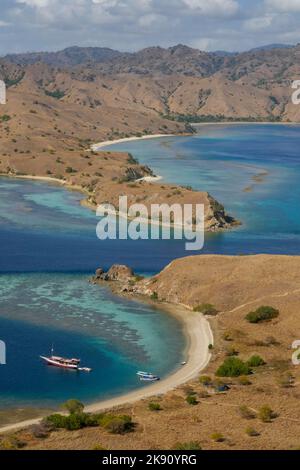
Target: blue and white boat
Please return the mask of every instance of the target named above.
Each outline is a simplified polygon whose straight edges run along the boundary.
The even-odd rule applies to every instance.
[[[151,373],[140,371],[136,373],[139,377],[141,381],[148,381],[152,382],[160,380],[161,379],[157,376]]]

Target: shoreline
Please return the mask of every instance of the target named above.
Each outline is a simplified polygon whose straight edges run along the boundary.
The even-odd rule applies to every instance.
[[[155,134],[153,135],[146,135],[139,137],[136,136],[120,139],[105,141],[97,143],[91,145],[90,150],[95,151],[96,151],[105,147],[121,143],[132,142],[132,141],[145,140],[154,139],[164,137],[177,137],[180,135],[174,134]]]
[[[99,142],[91,145],[89,151],[96,151],[113,145],[142,140],[147,140],[168,137],[184,137],[191,136],[194,134],[155,134],[151,135],[146,135],[138,137],[136,136],[131,137]],[[213,126],[222,125],[279,125],[300,126],[300,122],[282,122],[260,121],[225,121],[223,122],[208,122],[194,123],[190,123],[190,125],[196,127],[200,126],[215,125]]]
[[[293,126],[295,125],[300,126],[300,122],[285,122],[279,121],[281,122],[263,121],[226,121],[222,122],[207,122],[191,123],[191,126],[195,126],[195,127],[199,126],[212,125],[252,125],[288,125]]]
[[[186,383],[195,378],[208,364],[211,358],[211,354],[209,350],[209,345],[214,343],[212,330],[209,322],[202,314],[192,311],[185,306],[173,304],[161,304],[161,308],[167,314],[172,315],[180,321],[183,327],[184,334],[187,340],[186,351],[186,364],[176,370],[165,378],[148,386],[143,387],[117,396],[112,398],[96,402],[86,406],[85,411],[91,413],[99,412],[134,403],[140,400],[164,394]],[[41,417],[2,426],[0,428],[0,434],[8,432],[22,429],[40,422],[43,417]],[[145,299],[143,300],[148,302],[150,301]]]

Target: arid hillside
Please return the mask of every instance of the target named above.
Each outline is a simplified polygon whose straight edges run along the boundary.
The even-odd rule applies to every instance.
[[[119,114],[130,126],[130,131],[140,131],[151,130],[151,120],[155,121],[156,128],[160,125],[172,128],[171,123],[162,124],[156,121],[160,114],[166,118],[184,121],[185,116],[188,120],[237,119],[300,121],[300,110],[291,101],[291,83],[300,77],[300,46],[258,50],[237,54],[208,53],[180,45],[166,49],[159,47],[148,48],[136,53],[122,53],[103,48],[83,48],[75,47],[52,53],[40,53],[12,55],[2,59],[2,75],[12,87],[19,80],[25,82],[25,89],[33,88],[43,96],[50,94],[65,104],[79,104],[98,111],[102,116],[113,109],[117,109]],[[106,123],[107,131],[112,127],[118,132],[129,132],[122,124],[122,120],[116,120],[115,125]],[[136,118],[145,112],[148,117],[148,124],[143,119],[139,126],[138,119],[131,118],[131,113],[135,113]]]

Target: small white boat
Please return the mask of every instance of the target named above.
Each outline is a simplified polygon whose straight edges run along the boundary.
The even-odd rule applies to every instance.
[[[153,382],[159,381],[160,379],[160,377],[153,375],[149,375],[147,376],[142,376],[140,377],[140,381]]]
[[[142,377],[143,376],[144,376],[153,375],[147,372],[139,371],[138,370],[137,375]]]
[[[82,367],[78,368],[78,372],[79,371],[91,372],[93,370],[91,368],[85,367]]]
[[[157,376],[151,373],[147,372],[140,371],[136,373],[139,377],[141,381],[156,381],[161,379]]]

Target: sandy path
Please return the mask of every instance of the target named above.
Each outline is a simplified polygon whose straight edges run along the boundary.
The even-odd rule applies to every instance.
[[[213,335],[209,323],[204,316],[198,313],[187,310],[182,307],[171,306],[166,309],[184,323],[184,330],[188,340],[186,365],[183,366],[171,375],[162,380],[145,387],[114,398],[92,404],[86,407],[84,411],[91,412],[97,412],[138,401],[138,400],[157,395],[163,394],[185,383],[194,378],[206,367],[210,360],[211,356],[208,346],[213,343]],[[40,419],[35,419],[37,418],[5,426],[0,428],[0,433],[2,433],[24,428],[31,425],[39,423]]]

